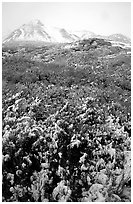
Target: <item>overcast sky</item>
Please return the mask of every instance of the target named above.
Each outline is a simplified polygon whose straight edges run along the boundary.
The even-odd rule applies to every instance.
[[[77,30],[84,29],[95,32],[96,34],[100,34],[107,35],[117,33],[121,33],[131,38],[131,3],[127,2],[97,2],[92,3],[90,2],[33,2],[3,2],[2,5],[2,34],[5,38],[10,32],[19,27],[23,24],[28,22],[34,19],[40,19],[43,24],[52,26],[61,27],[68,29]]]

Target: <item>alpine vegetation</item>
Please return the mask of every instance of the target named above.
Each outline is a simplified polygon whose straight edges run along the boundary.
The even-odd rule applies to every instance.
[[[39,19],[23,25],[14,31],[3,41],[2,52],[2,132],[2,171],[3,175],[2,186],[2,198],[3,202],[131,202],[131,72],[131,53],[130,40],[120,34],[108,36],[99,36],[90,31],[78,32],[71,32],[61,28],[46,28]]]

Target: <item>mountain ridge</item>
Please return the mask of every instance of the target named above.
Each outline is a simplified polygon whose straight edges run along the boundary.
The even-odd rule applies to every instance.
[[[80,40],[97,37],[98,38],[103,38],[110,41],[114,41],[122,43],[130,44],[131,42],[130,38],[127,37],[121,34],[114,34],[107,36],[98,35],[91,31],[86,30],[70,31],[63,28],[45,26],[40,20],[36,19],[35,19],[26,24],[24,24],[17,29],[16,29],[12,32],[3,40],[3,44],[13,43],[22,42],[24,41],[28,43],[29,42],[35,42],[54,43],[69,43],[74,42]]]

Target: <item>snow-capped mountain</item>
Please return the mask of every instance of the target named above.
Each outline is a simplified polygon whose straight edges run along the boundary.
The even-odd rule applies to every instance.
[[[93,32],[86,30],[78,30],[76,31],[68,31],[71,33],[75,34],[77,37],[78,35],[78,37],[80,40],[90,38],[96,37],[97,35]]]
[[[109,35],[107,38],[110,40],[123,43],[130,44],[131,42],[130,38],[127,37],[121,34],[112,34],[114,35]]]
[[[5,42],[20,41],[42,41],[46,40],[44,41],[49,41],[51,40],[51,36],[49,36],[49,34],[45,32],[43,24],[38,20],[34,20],[36,21],[31,21],[30,23],[22,25],[19,29],[17,29],[10,34],[4,41],[5,44]]]
[[[63,28],[51,27],[47,26],[47,27],[43,25],[43,23],[39,20],[33,20],[28,23],[23,25],[19,28],[15,30],[5,39],[4,38],[3,44],[22,42],[33,42],[56,43],[67,43],[85,39],[90,38],[96,37],[98,38],[102,38],[116,42],[128,43],[129,44],[130,43],[130,39],[125,36],[121,34],[116,34],[108,36],[101,36],[94,33],[90,31],[85,30],[77,31],[69,31]]]
[[[67,32],[66,30],[62,28],[50,27],[46,27],[42,24],[40,20],[34,20],[26,24],[22,25],[19,29],[17,29],[10,34],[3,42],[4,43],[14,42],[27,41],[34,41],[51,42],[72,42],[76,40],[78,40],[78,38],[77,36]]]

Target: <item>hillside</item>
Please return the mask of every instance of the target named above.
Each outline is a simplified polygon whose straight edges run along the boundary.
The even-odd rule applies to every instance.
[[[2,112],[3,121],[2,125],[3,141],[2,150],[3,156],[2,160],[3,170],[2,197],[3,202],[131,202],[131,72],[131,48],[113,45],[109,40],[93,37],[94,38],[85,39],[67,43],[27,44],[22,44],[18,46],[15,44],[3,46],[2,53]],[[63,29],[63,35],[67,36]]]

